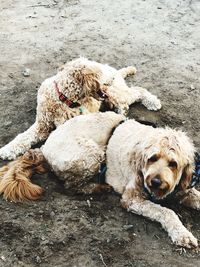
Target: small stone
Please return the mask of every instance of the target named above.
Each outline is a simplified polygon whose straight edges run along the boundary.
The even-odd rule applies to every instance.
[[[131,225],[125,225],[122,227],[126,230],[130,230],[129,229],[133,228],[133,225],[129,224]]]
[[[53,217],[55,216],[55,212],[53,211],[51,211],[50,216]]]
[[[12,125],[12,121],[6,121],[4,124],[4,126],[8,126]]]
[[[41,258],[38,256],[36,256],[35,260],[37,263],[41,263]]]
[[[22,75],[25,77],[29,77],[30,75],[30,69],[28,68],[26,68],[22,71]]]
[[[88,198],[87,202],[89,209],[91,207],[91,203],[89,199]]]
[[[5,262],[6,260],[5,256],[2,255],[1,258],[1,260]]]
[[[195,86],[192,84],[191,83],[190,89],[193,90],[195,89]]]

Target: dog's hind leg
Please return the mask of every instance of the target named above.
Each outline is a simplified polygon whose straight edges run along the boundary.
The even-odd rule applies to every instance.
[[[129,67],[125,67],[121,69],[120,68],[117,72],[119,76],[120,75],[123,77],[121,78],[126,78],[127,76],[134,75],[136,74],[137,70],[134,66],[127,66]]]
[[[129,88],[132,90],[132,100],[130,97],[130,100],[129,105],[135,102],[140,102],[149,110],[155,110],[155,111],[160,109],[161,108],[161,104],[159,99],[154,95],[150,93],[150,92],[145,89],[141,87],[133,87]]]
[[[107,87],[106,90],[109,102],[113,105],[118,113],[122,113],[122,114],[126,113],[130,105],[136,102],[140,102],[150,110],[157,110],[161,108],[161,104],[159,99],[154,95],[149,92],[145,89],[140,87],[128,87],[123,77],[125,76],[126,68],[125,68],[118,71],[114,78],[112,85]]]

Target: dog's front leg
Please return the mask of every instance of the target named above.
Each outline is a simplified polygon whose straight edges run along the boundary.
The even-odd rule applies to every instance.
[[[18,135],[9,143],[0,149],[0,158],[4,160],[6,159],[11,160],[16,159],[16,157],[23,154],[30,149],[32,145],[34,145],[41,141],[45,140],[48,136],[52,128],[52,126],[46,122],[40,122],[36,121],[31,127],[24,132]]]
[[[139,198],[135,198],[127,200],[126,193],[122,197],[122,206],[126,208],[127,210],[136,214],[144,216],[154,221],[161,223],[162,227],[167,231],[173,242],[177,245],[189,248],[197,247],[198,245],[197,240],[183,225],[179,219],[175,212],[167,208],[163,207],[158,204],[152,203],[151,201]]]
[[[200,210],[200,192],[194,188],[190,188],[192,189],[187,190],[182,196],[180,200],[180,203],[184,205],[185,206],[195,209]]]

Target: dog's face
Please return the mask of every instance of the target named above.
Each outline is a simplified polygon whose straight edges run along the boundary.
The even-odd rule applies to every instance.
[[[180,132],[173,131],[169,132],[170,136],[165,136],[157,140],[154,145],[150,145],[146,150],[144,158],[143,167],[141,171],[144,179],[144,186],[154,198],[158,199],[162,199],[174,191],[175,187],[178,186],[180,190],[185,190],[189,184],[191,180],[193,171],[193,163],[194,151],[192,143],[189,140],[184,133]]]
[[[98,100],[102,100],[106,97],[105,88],[100,82],[102,74],[101,70],[96,66],[90,65],[92,66],[84,66],[81,68],[73,68],[70,70],[66,69],[62,70],[62,79],[61,86],[64,87],[63,92],[66,97],[70,100],[74,102],[77,102],[83,99],[88,97],[92,97]],[[65,71],[67,71],[66,75]]]

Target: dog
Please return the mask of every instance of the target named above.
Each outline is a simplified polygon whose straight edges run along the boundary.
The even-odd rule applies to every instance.
[[[39,89],[37,99],[37,110],[35,123],[27,130],[23,133],[18,135],[14,140],[0,149],[0,158],[11,160],[24,153],[34,145],[41,141],[46,140],[52,130],[59,125],[63,124],[67,120],[81,114],[86,114],[92,112],[99,112],[102,101],[104,100],[109,104],[110,108],[115,108],[119,113],[123,113],[127,112],[129,105],[140,100],[149,110],[157,110],[162,107],[158,98],[150,93],[145,89],[138,87],[129,88],[126,84],[124,80],[125,77],[136,73],[136,69],[133,67],[124,68],[118,71],[115,68],[92,61],[85,58],[79,58],[64,65],[56,75],[45,80]]]
[[[194,155],[195,149],[193,143],[184,132],[171,129],[172,128],[154,128],[137,122],[133,119],[127,120],[123,115],[112,112],[107,112],[103,113],[95,113],[82,116],[78,116],[66,122],[51,133],[49,137],[40,150],[32,151],[31,161],[28,168],[32,168],[33,158],[41,158],[42,164],[45,159],[52,170],[63,182],[66,189],[70,190],[73,188],[79,192],[90,193],[98,191],[100,189],[107,189],[112,188],[121,195],[121,201],[122,207],[133,213],[144,216],[161,224],[176,245],[191,248],[198,246],[197,240],[183,225],[175,212],[168,208],[161,206],[158,202],[162,202],[170,196],[173,200],[192,208],[200,210],[200,192],[193,188],[189,188],[194,169]],[[0,184],[0,191],[6,199],[11,200],[14,195],[14,200],[19,200],[18,193],[18,189],[25,194],[20,196],[21,200],[28,199],[33,192],[26,194],[27,190],[31,190],[30,177],[26,177],[26,172],[22,183],[18,182],[18,188],[10,185],[12,180],[15,181],[18,176],[17,172],[13,173],[8,184],[6,181],[6,174],[9,170],[8,169],[1,178],[2,183],[7,185],[8,190]],[[101,167],[101,163],[105,161],[107,166],[106,177],[106,184],[102,186],[92,182],[92,178],[97,175]],[[35,152],[38,156],[32,157]],[[37,193],[35,198],[40,197]],[[27,180],[28,186],[26,186],[26,178]],[[19,160],[16,164],[20,164]]]

